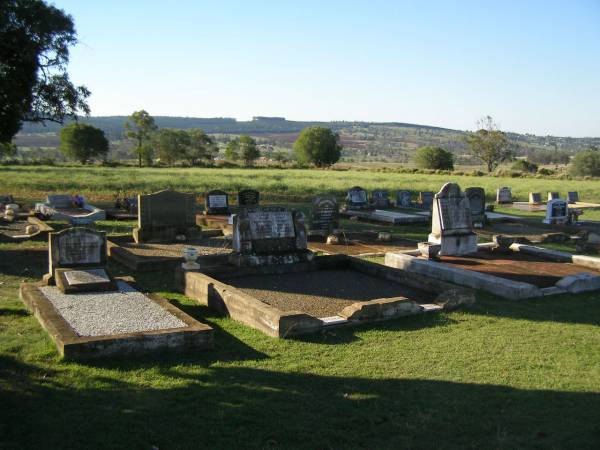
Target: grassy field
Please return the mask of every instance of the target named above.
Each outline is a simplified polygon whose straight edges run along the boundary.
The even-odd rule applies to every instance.
[[[61,361],[49,337],[17,298],[20,282],[39,280],[47,268],[45,242],[0,245],[0,449],[69,448],[177,449],[182,448],[472,448],[476,449],[555,448],[596,449],[600,442],[600,308],[597,294],[569,295],[515,302],[478,293],[478,303],[469,310],[406,318],[362,327],[331,330],[301,339],[275,340],[229,319],[219,317],[174,291],[170,273],[152,273],[135,276],[144,290],[160,293],[187,313],[215,328],[215,350],[194,354],[169,354],[81,363]],[[276,186],[288,183],[287,196],[302,198],[320,190],[341,194],[350,185],[434,190],[450,178],[465,186],[482,184],[490,193],[497,185],[508,184],[517,194],[531,189],[524,183],[541,182],[540,191],[550,190],[549,181],[539,180],[394,175],[378,173],[250,170],[154,169],[138,170],[12,167],[4,170],[0,189],[30,200],[42,198],[46,191],[86,192],[92,199],[107,200],[120,183],[127,183],[126,189],[148,191],[168,186],[200,192],[218,186],[233,192],[239,187],[254,186],[273,198],[282,199]],[[593,182],[579,182],[572,188],[559,181],[551,190],[578,190],[583,200],[595,199]],[[98,227],[110,233],[129,232],[130,223],[104,222]],[[424,227],[410,227],[404,234],[418,239],[426,231]],[[121,266],[110,265],[114,275],[127,274]],[[386,227],[397,233],[404,232],[402,227]]]

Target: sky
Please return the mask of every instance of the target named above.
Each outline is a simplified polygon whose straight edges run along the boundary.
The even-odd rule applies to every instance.
[[[292,120],[332,120],[404,122],[473,131],[479,118],[490,114],[503,130],[542,135],[569,136],[600,136],[600,0],[542,1],[481,0],[477,1],[304,1],[101,0],[57,0],[49,2],[73,16],[80,41],[72,50],[69,71],[74,82],[86,85],[92,92],[90,103],[93,115],[126,115],[143,108],[154,116],[231,117],[246,121],[255,116],[280,116]]]

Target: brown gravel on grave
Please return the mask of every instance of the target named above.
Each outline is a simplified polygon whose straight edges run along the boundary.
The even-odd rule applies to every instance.
[[[157,256],[158,257],[182,257],[182,253],[185,248],[192,247],[197,248],[198,252],[200,256],[205,255],[222,254],[231,252],[231,247],[230,242],[222,238],[203,238],[187,243],[171,243],[167,244],[155,243],[145,243],[137,244],[133,242],[122,243],[115,240],[118,245],[126,250],[136,256],[145,257]]]
[[[421,303],[427,303],[433,301],[435,295],[427,292],[417,290],[386,280],[378,278],[354,270],[323,270],[317,271],[283,274],[260,275],[236,278],[229,278],[223,281],[233,286],[263,302],[273,306],[282,311],[300,311],[320,318],[337,315],[345,307],[360,301],[367,301],[382,298],[389,298],[403,296]]]
[[[516,281],[529,283],[541,288],[552,286],[563,277],[580,272],[589,272],[600,276],[600,272],[584,267],[569,263],[553,262],[531,255],[514,252],[510,254],[495,252],[479,251],[476,255],[459,257],[444,256],[440,258],[442,262],[465,269],[488,274]]]

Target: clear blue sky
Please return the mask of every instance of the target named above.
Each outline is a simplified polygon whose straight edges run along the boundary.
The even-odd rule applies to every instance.
[[[92,89],[92,115],[125,115],[142,108],[154,115],[249,118],[256,115],[284,116],[293,120],[351,120],[408,122],[471,130],[482,115],[492,115],[503,129],[545,135],[600,136],[600,0],[544,1],[336,1],[251,1],[57,0],[52,3],[74,16],[80,42],[72,52],[70,70],[73,80]]]

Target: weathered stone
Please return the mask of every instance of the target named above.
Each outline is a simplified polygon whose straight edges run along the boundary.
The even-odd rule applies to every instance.
[[[437,257],[442,246],[438,244],[434,244],[427,242],[418,242],[418,249],[421,255],[429,259],[433,259]]]
[[[372,193],[371,202],[372,206],[376,208],[390,208],[389,192],[386,190],[374,190]]]
[[[368,197],[366,190],[358,186],[356,186],[348,190],[346,198],[346,209],[360,209],[369,208]]]
[[[420,205],[423,209],[431,211],[432,207],[433,207],[434,197],[434,193],[430,191],[423,191],[419,193],[419,203]]]
[[[507,203],[512,203],[512,196],[511,189],[508,187],[502,187],[497,189],[496,194],[496,203],[500,204]]]
[[[401,190],[397,192],[396,197],[396,206],[402,208],[410,208],[412,205],[412,195],[410,191],[406,190]]]
[[[206,194],[205,199],[205,214],[214,215],[227,215],[230,213],[229,206],[228,194],[221,190],[211,190]]]
[[[552,199],[547,202],[546,217],[543,222],[547,224],[566,224],[569,219],[568,213],[569,213],[568,205],[566,201],[559,199]]]
[[[596,290],[600,289],[600,276],[585,272],[581,272],[573,275],[566,276],[556,283],[556,286],[571,293],[577,293]]]
[[[309,234],[316,235],[326,236],[332,233],[334,229],[339,228],[339,206],[336,198],[332,196],[319,196],[314,198],[311,205],[310,217]]]
[[[409,315],[413,315],[422,312],[423,308],[415,302],[404,297],[398,297],[396,298],[389,298],[372,300],[367,302],[358,302],[344,308],[339,315],[344,318],[350,321],[372,321],[390,319]]]
[[[259,191],[251,189],[246,189],[238,192],[238,205],[241,207],[249,207],[258,206],[260,202],[260,195]]]
[[[474,227],[478,228],[482,228],[484,226],[486,218],[485,211],[485,190],[480,187],[470,187],[465,190],[465,194],[469,202],[469,210],[470,208],[472,222]]]

